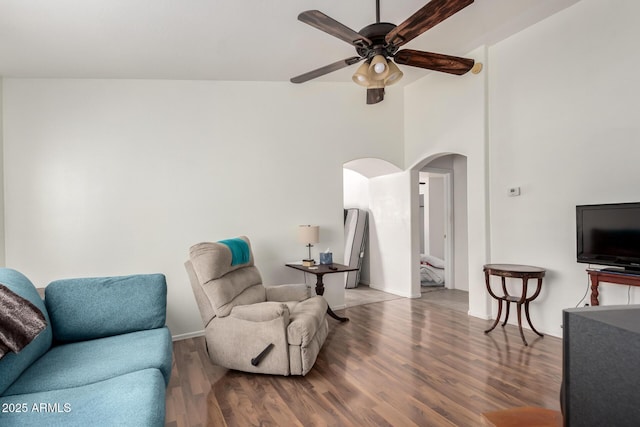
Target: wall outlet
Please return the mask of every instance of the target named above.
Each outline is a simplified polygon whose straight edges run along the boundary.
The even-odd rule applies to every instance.
[[[508,196],[512,197],[519,196],[520,194],[520,187],[513,187],[508,189]]]

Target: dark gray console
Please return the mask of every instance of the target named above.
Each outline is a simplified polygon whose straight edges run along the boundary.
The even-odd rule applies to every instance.
[[[584,426],[613,426],[620,427],[640,425],[640,304],[626,306],[605,306],[570,309],[563,310],[563,381],[562,402],[565,426],[577,427]]]

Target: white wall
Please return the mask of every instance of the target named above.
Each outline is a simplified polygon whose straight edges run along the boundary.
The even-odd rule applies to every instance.
[[[411,223],[412,219],[408,208],[411,204],[412,173],[406,171],[377,177],[370,179],[370,219],[369,223],[371,243],[370,260],[370,287],[405,297],[420,297],[419,282],[415,290],[413,284],[414,280],[412,268],[412,247],[414,243],[418,244],[418,238],[413,242]],[[414,180],[417,191],[417,173]]]
[[[405,164],[422,165],[423,159],[451,152],[467,155],[470,313],[482,317],[485,312],[495,317],[495,304],[487,299],[481,270],[484,262],[523,263],[544,266],[548,271],[541,296],[531,305],[531,317],[537,329],[559,337],[562,309],[577,305],[588,287],[585,265],[575,262],[575,205],[585,203],[639,201],[636,183],[640,180],[640,171],[637,166],[640,125],[636,117],[637,101],[640,97],[640,82],[634,71],[640,64],[640,57],[634,54],[640,30],[633,20],[640,12],[640,4],[632,1],[616,1],[616,8],[597,0],[582,1],[524,31],[483,51],[479,50],[467,55],[484,62],[485,70],[478,76],[468,75],[458,78],[434,73],[405,88]],[[606,284],[601,287],[601,304],[626,304],[628,288]],[[507,198],[507,187],[521,186],[522,196]],[[630,303],[640,303],[640,290],[630,289]]]
[[[0,173],[0,178],[0,265],[4,266],[6,262],[5,251],[5,242],[4,199],[4,173]],[[4,148],[3,116],[3,101],[2,103],[3,95],[3,79],[0,77],[0,165],[2,164],[4,155]]]
[[[468,203],[467,182],[467,161],[466,157],[458,155],[453,155],[453,181],[454,237],[454,283],[453,285],[455,289],[468,291],[469,287],[469,258],[468,235],[468,225],[469,221],[467,203]]]
[[[487,65],[485,48],[480,48],[465,56],[485,64],[485,70],[477,75],[470,73],[463,76],[453,76],[440,73],[432,73],[405,88],[405,165],[417,171],[434,159],[444,154],[457,153],[467,157],[468,247],[469,314],[485,318],[490,314],[490,306],[485,287],[482,267],[487,261],[489,256],[488,237],[488,200],[486,130],[486,73]],[[417,217],[417,210],[411,214]]]
[[[344,191],[343,196],[344,209],[355,208],[368,210],[370,197],[369,194],[369,179],[359,173],[349,169],[343,168]]]
[[[191,244],[246,234],[252,238],[257,263],[267,283],[303,281],[300,273],[282,266],[285,262],[302,258],[306,249],[295,240],[296,225],[306,223],[321,225],[320,241],[315,250],[330,246],[339,260],[343,255],[343,162],[354,158],[375,157],[402,164],[402,99],[401,92],[372,107],[365,104],[362,89],[351,84],[309,84],[183,81],[5,79],[3,97],[7,266],[21,270],[40,287],[58,278],[154,272],[166,273],[168,284],[168,324],[174,335],[190,334],[203,329],[183,265]],[[344,307],[343,278],[327,276],[327,299],[334,308]]]
[[[539,265],[547,269],[542,295],[531,305],[531,318],[537,329],[556,335],[561,335],[561,309],[577,305],[587,289],[586,265],[576,263],[575,206],[579,204],[640,201],[638,186],[640,179],[640,122],[638,118],[638,100],[640,96],[640,80],[637,74],[640,63],[637,47],[640,34],[637,18],[640,14],[640,3],[632,0],[610,2],[583,0],[573,6],[495,46],[490,49],[491,219],[491,260]],[[628,288],[624,286],[601,284],[601,304],[626,304]],[[507,197],[507,187],[521,186],[521,197]],[[640,289],[630,289],[630,303],[640,303]]]
[[[252,83],[5,79],[3,93],[6,250],[6,264],[26,272],[39,286],[60,277],[154,271],[166,272],[169,282],[169,322],[175,335],[201,329],[182,265],[188,247],[195,242],[246,233],[253,238],[259,265],[267,281],[301,279],[281,265],[305,252],[295,240],[295,224],[316,223],[322,227],[320,246],[342,247],[342,163],[362,157],[380,157],[410,169],[371,187],[371,197],[401,188],[395,200],[383,198],[376,214],[403,235],[385,249],[420,247],[411,239],[411,230],[417,229],[417,171],[440,154],[457,153],[467,156],[470,315],[489,316],[495,308],[486,295],[481,266],[488,261],[537,264],[548,268],[543,294],[531,306],[533,323],[543,332],[560,335],[561,309],[576,305],[588,287],[584,266],[575,262],[575,204],[637,200],[639,123],[636,116],[640,82],[636,75],[640,59],[635,53],[640,31],[634,20],[640,12],[640,2],[625,0],[611,4],[596,0],[582,0],[564,11],[492,47],[478,49],[467,55],[486,65],[480,75],[450,76],[435,72],[404,88],[404,100],[396,95],[375,106],[365,106],[360,89],[349,84],[317,84],[297,86],[275,83]],[[392,259],[377,266],[380,277],[401,281],[400,288],[417,278],[417,260],[396,271]],[[604,284],[601,290],[602,304],[627,303],[627,287]],[[342,288],[334,285],[326,293],[333,306],[343,304]],[[521,186],[521,197],[506,198],[507,187]],[[630,290],[632,304],[640,301],[639,289]]]
[[[354,208],[361,209],[369,211],[369,179],[359,173],[347,168],[343,168],[343,186],[344,190],[343,197],[344,209]],[[366,284],[370,284],[370,253],[371,243],[367,239],[364,255],[360,269],[360,283]]]
[[[410,173],[404,172],[386,173],[368,178],[352,170],[344,168],[344,203],[346,208],[353,207],[368,210],[369,239],[361,271],[361,282],[373,288],[405,297],[416,297],[420,295],[412,290],[412,281],[410,268],[411,246],[409,205],[410,201]]]

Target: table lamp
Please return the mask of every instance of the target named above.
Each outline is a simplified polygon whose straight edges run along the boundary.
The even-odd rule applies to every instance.
[[[308,258],[303,260],[303,265],[307,266],[311,266],[315,264],[314,260],[311,256],[311,248],[313,245],[313,243],[319,243],[319,226],[309,225],[300,225],[298,228],[298,238],[299,242],[306,244],[308,248]]]

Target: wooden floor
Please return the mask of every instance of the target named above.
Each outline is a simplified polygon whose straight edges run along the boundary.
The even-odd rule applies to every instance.
[[[539,406],[558,410],[562,352],[560,339],[552,337],[539,338],[530,331],[525,331],[530,346],[524,347],[516,327],[509,325],[486,335],[482,332],[490,323],[438,305],[425,299],[408,299],[404,298],[353,307],[337,313],[349,316],[351,321],[342,324],[329,318],[330,332],[313,369],[304,377],[285,377],[247,374],[212,366],[205,353],[203,337],[174,342],[174,360],[172,376],[167,392],[166,426],[479,426],[481,412],[524,406]]]

